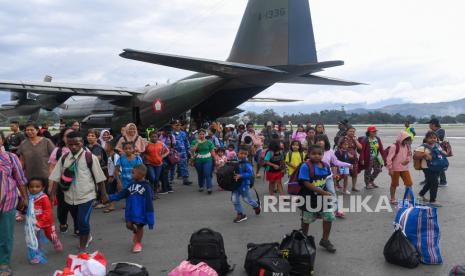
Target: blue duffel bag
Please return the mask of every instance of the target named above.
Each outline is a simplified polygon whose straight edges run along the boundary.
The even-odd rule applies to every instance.
[[[443,261],[441,255],[439,247],[440,232],[437,220],[437,209],[427,206],[416,206],[413,191],[411,188],[406,188],[404,199],[396,215],[395,222],[401,226],[410,242],[416,247],[420,257],[420,261],[425,264],[442,264]],[[410,199],[406,200],[408,195],[410,195]]]

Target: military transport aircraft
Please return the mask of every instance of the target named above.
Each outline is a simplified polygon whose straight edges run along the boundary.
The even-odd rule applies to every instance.
[[[124,58],[198,72],[169,85],[146,86],[140,89],[51,82],[49,78],[42,82],[24,81],[0,81],[0,90],[12,91],[11,102],[2,105],[0,112],[7,116],[37,114],[40,108],[51,110],[57,107],[62,118],[84,118],[83,123],[88,127],[97,127],[110,126],[117,128],[128,122],[134,122],[142,128],[149,127],[159,127],[189,111],[191,119],[198,123],[238,112],[237,107],[248,100],[257,101],[279,101],[278,99],[254,98],[259,93],[276,83],[289,83],[327,85],[357,85],[361,83],[328,78],[314,74],[326,68],[343,65],[343,61],[318,61],[308,0],[249,0],[233,46],[227,61],[220,61],[129,49],[124,49],[120,56]],[[72,96],[93,96],[78,100]]]

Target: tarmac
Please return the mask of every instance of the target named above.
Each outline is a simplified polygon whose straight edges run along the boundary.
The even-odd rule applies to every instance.
[[[230,198],[230,192],[218,191],[215,183],[213,195],[198,192],[196,182],[190,186],[183,186],[178,179],[174,184],[175,194],[160,195],[160,199],[155,201],[156,226],[154,230],[146,230],[143,242],[144,247],[142,252],[138,254],[131,253],[131,233],[125,228],[123,202],[118,203],[118,209],[110,214],[105,214],[100,210],[94,210],[91,221],[94,240],[89,249],[90,253],[99,249],[106,257],[109,264],[121,261],[135,262],[144,265],[152,275],[166,275],[183,260],[187,258],[187,248],[191,234],[200,228],[207,227],[220,232],[224,238],[226,252],[231,264],[236,264],[235,270],[230,275],[246,275],[243,265],[245,259],[247,243],[280,242],[285,234],[300,227],[299,213],[263,213],[259,216],[255,215],[250,207],[246,207],[248,220],[238,224],[232,223],[235,214]],[[440,249],[445,263],[441,265],[421,265],[414,269],[408,269],[389,264],[384,259],[383,248],[393,231],[393,220],[395,213],[383,211],[379,213],[346,213],[346,219],[339,219],[334,223],[330,239],[337,248],[337,252],[332,254],[317,246],[315,269],[315,275],[380,275],[446,275],[454,264],[465,264],[465,214],[465,186],[462,181],[465,162],[461,157],[465,155],[465,131],[464,127],[454,128],[445,127],[446,131],[453,148],[455,156],[450,159],[450,167],[447,173],[449,187],[439,189],[438,199],[444,206],[438,209],[438,218],[441,232]],[[27,262],[23,223],[17,223],[12,265],[15,275],[53,275],[54,270],[62,268],[66,265],[66,256],[77,252],[78,239],[69,233],[60,236],[64,247],[64,253],[56,253],[50,244],[46,245],[47,251],[48,263],[43,265],[32,265]],[[360,195],[374,195],[369,205],[374,207],[378,198],[389,193],[390,179],[385,168],[377,181],[380,188],[368,191],[363,188],[363,173],[359,178],[358,186],[361,190]],[[392,143],[400,130],[400,126],[380,128],[379,134],[386,146]],[[415,182],[414,189],[416,196],[421,187],[418,183],[423,179],[423,174],[412,167],[411,172]],[[314,236],[317,244],[321,237],[321,220],[310,226],[310,234]],[[256,181],[256,187],[262,199],[267,190],[267,184],[261,179]],[[420,144],[426,130],[423,126],[418,130],[414,145]],[[404,188],[401,184],[397,194],[398,199],[403,195]],[[336,129],[327,129],[331,142]],[[196,175],[193,170],[191,180],[196,180]],[[357,134],[362,135],[364,130],[360,128]]]

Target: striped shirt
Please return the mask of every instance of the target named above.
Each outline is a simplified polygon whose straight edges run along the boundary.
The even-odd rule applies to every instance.
[[[4,213],[16,208],[18,200],[18,187],[26,185],[27,181],[23,170],[18,157],[14,154],[4,151],[0,151],[0,179],[1,183],[0,190],[0,212]]]

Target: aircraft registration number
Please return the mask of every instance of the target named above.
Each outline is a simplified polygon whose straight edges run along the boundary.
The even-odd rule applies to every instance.
[[[279,17],[281,17],[286,15],[286,9],[284,8],[275,8],[277,9],[268,10],[262,13],[259,13],[259,20],[265,19],[266,20],[273,19]]]

